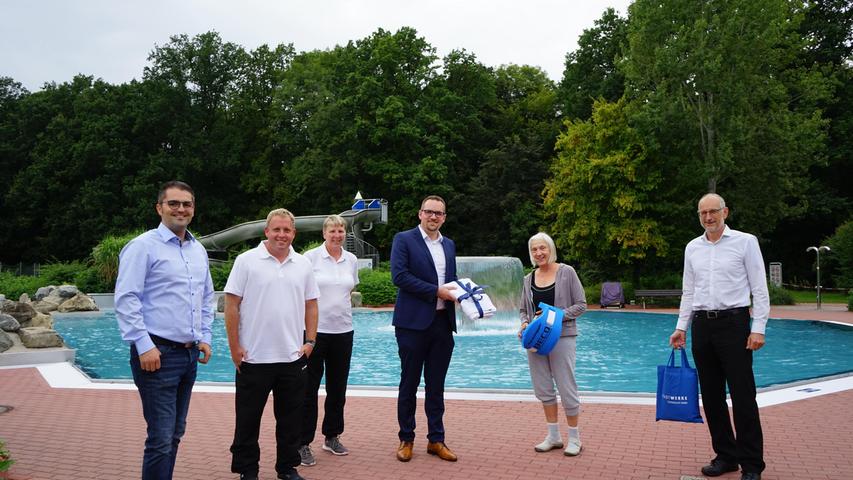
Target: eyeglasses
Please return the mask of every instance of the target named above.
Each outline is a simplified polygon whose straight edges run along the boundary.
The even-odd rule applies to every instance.
[[[708,215],[715,215],[719,213],[724,209],[722,208],[716,208],[718,209],[703,210],[696,212],[698,213],[700,217]]]
[[[438,218],[440,218],[444,217],[446,213],[441,211],[437,211],[425,209],[422,209],[421,212],[425,215],[429,217],[430,216],[434,216]]]
[[[191,209],[195,206],[193,201],[191,201],[168,200],[160,203],[167,205],[171,210],[176,210],[182,206],[186,209]]]

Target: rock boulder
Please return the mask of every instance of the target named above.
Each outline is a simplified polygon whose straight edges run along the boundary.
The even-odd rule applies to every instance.
[[[77,287],[73,285],[60,285],[57,290],[60,297],[65,298],[71,298],[75,296],[80,293]]]
[[[99,309],[95,301],[90,297],[82,293],[77,293],[75,296],[65,301],[58,307],[58,311],[63,313],[67,312],[82,311],[97,311]]]
[[[21,303],[31,303],[30,297],[29,297],[27,293],[22,293],[19,298],[18,302]]]
[[[12,316],[20,323],[22,324],[33,318],[37,313],[31,304],[18,302],[6,301],[8,302],[3,303],[2,312]]]
[[[40,287],[36,292],[34,296],[35,301],[41,300],[49,295],[53,291],[57,288],[52,285],[49,286]]]
[[[0,330],[0,353],[4,352],[13,346],[13,341],[9,334],[4,331]]]
[[[28,348],[37,348],[62,347],[63,343],[62,339],[58,333],[54,330],[42,327],[29,327],[25,328],[21,328],[18,333],[23,345]]]
[[[47,296],[42,299],[34,302],[32,304],[34,308],[37,312],[44,313],[49,313],[57,310],[59,306],[63,299],[56,297],[51,296]]]
[[[51,315],[37,312],[35,316],[28,321],[21,323],[21,328],[34,327],[42,327],[46,328],[53,329],[53,320]]]
[[[0,313],[0,330],[8,332],[13,332],[17,331],[20,327],[19,322],[15,318],[10,315],[4,313]]]

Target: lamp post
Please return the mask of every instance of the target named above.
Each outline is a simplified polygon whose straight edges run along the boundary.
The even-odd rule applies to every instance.
[[[816,254],[816,265],[817,287],[816,285],[817,293],[817,309],[820,310],[821,308],[821,299],[820,266],[820,252],[823,251],[827,251],[827,252],[831,250],[829,246],[822,246],[818,247],[812,246],[807,248],[806,252],[814,251]]]

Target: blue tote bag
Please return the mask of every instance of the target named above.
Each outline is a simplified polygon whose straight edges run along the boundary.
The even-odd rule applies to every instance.
[[[681,347],[681,366],[675,366],[675,348],[671,352],[668,363],[657,367],[658,380],[657,385],[656,408],[656,421],[665,420],[694,423],[704,423],[699,411],[698,390],[698,377],[696,369],[690,366],[685,349]]]

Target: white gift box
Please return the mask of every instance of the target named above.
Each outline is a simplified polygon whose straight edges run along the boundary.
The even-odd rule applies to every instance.
[[[453,282],[449,282],[443,286],[454,289],[450,290],[453,293],[460,305],[464,313],[471,319],[478,319],[492,317],[496,312],[496,308],[487,294],[474,282],[468,278],[461,278]]]

